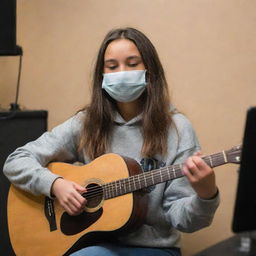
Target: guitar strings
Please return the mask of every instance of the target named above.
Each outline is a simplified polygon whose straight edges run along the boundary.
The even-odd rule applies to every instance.
[[[108,192],[107,189],[111,189],[109,191],[110,194],[114,194],[114,197],[118,195],[117,191],[119,188],[119,190],[123,188],[127,183],[130,187],[134,184],[136,188],[136,185],[141,184],[140,180],[139,179],[141,175],[140,173],[139,175],[131,176],[128,178],[121,180],[108,183],[103,185],[103,187],[106,187],[105,192]],[[104,188],[103,189],[100,187],[95,187],[97,188],[88,189],[91,190],[86,193],[91,193],[86,197],[92,197],[100,195],[103,193],[104,193]],[[155,178],[163,177],[162,173],[159,173],[163,170],[165,170],[167,169],[170,173],[165,176],[167,177],[168,175],[168,178],[173,171],[174,170],[168,170],[169,167],[165,167],[160,169],[155,170],[155,173],[158,175],[155,175]],[[152,179],[153,174],[147,174],[143,173],[144,179]],[[178,170],[181,168],[178,166],[172,166],[173,169],[177,171]],[[213,157],[212,155],[212,160],[213,158],[215,162],[216,159],[221,159],[224,157],[219,158],[219,155],[216,156],[218,157]],[[123,180],[122,186],[120,188],[120,184]],[[139,188],[133,190],[137,190],[141,188],[140,186]],[[127,193],[132,191],[130,191],[128,189]],[[151,176],[147,177],[145,177],[149,175]],[[132,183],[130,182],[131,180],[132,178]],[[174,178],[175,178],[175,176],[171,177]],[[149,187],[151,185],[150,183]],[[116,183],[118,182],[119,184]],[[137,177],[137,181],[136,179]],[[114,188],[114,192],[113,190]]]
[[[88,188],[87,192],[83,194],[86,194],[86,198],[91,198],[104,194],[112,194],[114,195],[109,198],[113,197],[118,196],[123,188],[127,186],[131,187],[135,186],[134,192],[136,190],[137,190],[141,189],[141,183],[147,183],[149,180],[163,178],[163,179],[168,178],[172,176],[170,180],[174,179],[177,174],[175,175],[171,175],[175,172],[181,170],[180,165],[172,165],[174,166],[169,166],[154,170],[149,173],[143,173],[136,175],[131,176],[127,178],[122,179],[118,181],[114,181],[101,185],[97,186],[93,188]],[[207,156],[202,158],[206,161],[211,157],[212,161],[223,160],[223,153],[221,152],[222,153],[217,153],[211,156]],[[168,173],[164,173],[164,177],[161,171],[166,171],[167,169]],[[126,189],[127,193],[132,192],[131,189]],[[234,156],[237,152],[232,152],[228,154],[233,154]],[[140,179],[143,175],[143,181],[140,181]],[[151,185],[146,185],[145,187],[149,186],[154,184],[149,184]],[[137,189],[136,187],[139,185],[140,185]],[[121,195],[125,193],[124,191]],[[119,193],[117,193],[118,191],[119,189]],[[172,168],[171,170],[169,169]]]
[[[106,189],[112,189],[108,191],[114,193],[115,195],[118,189],[121,190],[124,186],[128,184],[130,187],[134,184],[135,184],[135,186],[141,183],[139,178],[141,177],[139,176],[145,176],[142,178],[147,179],[152,179],[152,173],[148,174],[142,173],[142,174],[131,176],[128,178],[121,180],[108,183],[103,185]],[[97,188],[93,188],[89,189],[87,193],[90,193],[90,197],[101,194],[104,192],[104,187],[103,189],[100,187],[95,187]],[[169,167],[162,167],[164,168],[154,170],[153,172],[155,172],[158,176],[155,175],[155,178],[163,177],[162,173],[159,173],[163,170],[167,170],[166,169],[170,172],[170,174],[174,171],[172,170],[168,170]],[[211,156],[213,161],[217,160],[218,159],[223,159],[222,154],[222,153],[218,153],[216,154]],[[180,167],[178,166],[170,166],[176,171],[180,169]],[[136,189],[135,190],[141,189],[140,188],[140,187]],[[167,175],[166,178],[167,176],[169,177],[171,175]],[[175,178],[175,176],[171,177],[174,178]],[[132,182],[130,182],[131,180],[132,178]],[[120,182],[121,184],[121,188],[120,186]],[[220,155],[221,154],[221,157],[219,157]],[[151,185],[150,183],[149,187]],[[122,182],[123,180],[123,183],[121,183]],[[118,182],[119,184],[116,183]],[[136,179],[137,177],[137,181]],[[114,188],[114,192],[113,190]],[[93,193],[94,191],[94,195]]]
[[[161,169],[157,169],[153,171],[155,175],[145,173],[137,174],[139,175],[134,175],[124,179],[117,181],[115,181],[108,183],[102,185],[103,189],[99,186],[94,188],[89,189],[88,192],[87,192],[83,194],[90,193],[86,198],[90,198],[102,194],[102,191],[113,195],[110,197],[114,197],[120,194],[121,195],[127,193],[141,189],[141,186],[140,177],[144,176],[143,177],[144,183],[148,183],[150,180],[152,183],[152,178],[158,179],[156,178],[162,177],[174,179],[178,175],[173,175],[173,170],[171,170],[170,174],[163,174],[166,176],[164,176],[159,173],[163,170],[167,169],[168,168],[163,168]],[[122,188],[130,186],[128,187],[131,189],[126,189],[126,192],[120,193]],[[154,184],[148,184],[150,185],[146,185],[143,187],[147,187]],[[179,171],[179,167],[177,165],[176,171]],[[134,187],[134,189],[130,188]],[[140,185],[139,187],[137,186]],[[105,192],[104,190],[105,187]]]
[[[117,190],[120,189],[119,190],[126,186],[127,184],[131,187],[134,183],[135,186],[141,183],[139,178],[143,175],[144,181],[144,183],[146,179],[152,179],[152,173],[148,174],[142,173],[144,174],[135,175],[125,179],[108,183],[103,185],[103,187],[107,188],[105,190],[107,192],[106,190],[110,188],[109,193],[113,193],[116,195]],[[179,166],[170,166],[169,167],[165,167],[160,169],[156,169],[155,172],[157,175],[156,174],[154,178],[159,178],[159,174],[162,179],[162,177],[166,178],[162,175],[161,171],[165,171],[167,169],[169,172],[169,174],[163,174],[169,177],[173,171],[174,170],[177,171],[181,168]],[[104,191],[104,188],[98,187],[94,188],[93,188],[88,191],[92,197],[96,195],[102,194]],[[216,153],[215,155],[209,156],[204,157],[204,160],[208,160],[209,159],[206,159],[211,157],[212,161],[221,160],[223,160],[223,154],[222,152],[220,153]],[[229,154],[235,155],[240,152],[239,150],[236,152],[230,152]],[[173,169],[173,170],[169,170],[170,167],[172,167]],[[175,178],[174,174],[171,178]],[[138,189],[134,189],[137,190],[141,188],[141,185]],[[127,193],[130,192],[128,189]],[[95,192],[94,194],[93,196],[93,192]],[[145,177],[148,176],[149,174],[149,177]],[[132,178],[132,183],[131,181]],[[119,184],[116,183],[118,182]],[[148,185],[149,186],[152,184]],[[115,191],[112,190],[114,189]]]
[[[127,185],[130,187],[134,184],[135,184],[135,186],[141,183],[140,181],[140,177],[143,176],[144,182],[148,182],[144,180],[150,179],[151,180],[153,176],[156,178],[159,178],[159,174],[161,178],[163,176],[161,171],[166,171],[166,168],[168,172],[167,176],[169,177],[174,171],[178,171],[181,167],[179,165],[175,165],[173,166],[169,166],[158,169],[155,170],[149,173],[144,173],[137,175],[131,176],[125,179],[120,180],[118,181],[114,181],[103,185],[104,188],[99,187],[88,189],[88,194],[89,192],[92,197],[93,195],[94,197],[93,192],[97,192],[96,193],[95,195],[102,194],[102,193],[105,187],[105,191],[109,190],[110,194],[111,192],[115,192],[119,189],[121,189]],[[213,161],[219,160],[223,160],[223,152],[222,152],[211,155],[211,156],[204,156],[203,158],[207,163],[210,159]],[[237,150],[237,151],[228,152],[228,155],[236,155],[241,152],[241,150]],[[173,170],[169,170],[169,168],[173,168]],[[175,174],[174,176],[170,178],[175,178]],[[157,175],[152,175],[155,173]],[[118,182],[119,184],[116,183]],[[148,185],[149,186],[152,184]]]

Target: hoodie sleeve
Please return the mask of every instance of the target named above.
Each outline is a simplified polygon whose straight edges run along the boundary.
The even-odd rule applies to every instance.
[[[175,228],[183,232],[193,232],[210,225],[212,221],[215,212],[219,204],[220,199],[218,194],[215,198],[208,200],[204,200],[198,197],[186,177],[181,177],[183,178],[176,179],[167,183],[164,195],[163,207],[168,222]],[[173,165],[185,162],[188,157],[192,155],[200,149],[200,147],[195,133],[190,122],[184,118],[176,119],[176,125],[179,136],[179,144],[176,156]]]
[[[78,115],[76,115],[60,125],[56,127],[50,132],[46,132],[36,140],[28,143],[25,145],[16,149],[7,159],[4,166],[3,171],[7,178],[16,186],[22,189],[37,195],[43,194],[50,197],[50,193],[52,184],[59,176],[54,174],[48,169],[46,167],[49,162],[58,161],[72,162],[76,160],[77,156],[77,144],[79,133],[79,127],[81,126]]]

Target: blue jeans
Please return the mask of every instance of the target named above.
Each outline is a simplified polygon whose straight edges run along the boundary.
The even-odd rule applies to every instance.
[[[181,256],[181,254],[180,249],[176,248],[169,249],[163,248],[153,248],[131,247],[127,247],[118,245],[110,244],[98,244],[100,245],[86,247],[70,255],[71,256]]]

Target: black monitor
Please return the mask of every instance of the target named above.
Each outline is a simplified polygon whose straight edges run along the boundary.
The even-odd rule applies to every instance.
[[[20,55],[22,54],[20,46],[16,45],[16,0],[0,0],[0,56],[11,56]]]
[[[247,112],[243,141],[242,150],[241,161],[239,173],[237,189],[235,203],[232,227],[233,232],[237,233],[251,231],[256,231],[256,107],[251,107]]]

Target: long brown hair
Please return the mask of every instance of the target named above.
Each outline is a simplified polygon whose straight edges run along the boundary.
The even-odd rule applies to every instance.
[[[79,149],[85,151],[91,160],[105,153],[108,147],[114,121],[114,114],[116,110],[116,104],[106,93],[102,88],[102,84],[104,64],[104,56],[107,46],[113,41],[122,38],[130,40],[136,45],[140,53],[147,72],[147,88],[141,99],[143,103],[141,128],[144,140],[141,152],[144,157],[151,157],[157,154],[164,155],[167,151],[167,141],[168,129],[171,121],[170,106],[168,87],[163,68],[160,61],[157,53],[153,45],[147,37],[141,32],[133,28],[126,28],[122,29],[116,29],[112,30],[108,33],[103,41],[99,50],[94,70],[92,85],[92,95],[90,104],[84,108],[86,114]]]

